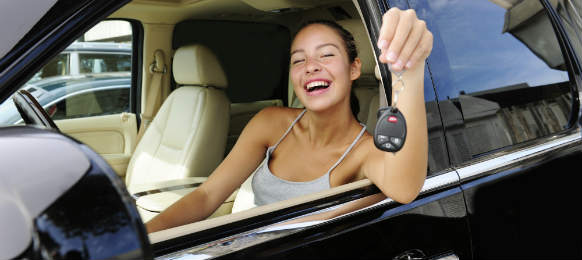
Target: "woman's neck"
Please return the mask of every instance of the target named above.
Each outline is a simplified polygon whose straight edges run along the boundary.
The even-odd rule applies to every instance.
[[[329,109],[325,111],[320,111],[316,112],[308,110],[304,118],[309,141],[314,147],[325,147],[332,143],[343,143],[346,138],[351,138],[351,133],[358,124],[353,124],[358,121],[355,119],[349,106],[343,106],[343,108],[335,109]]]

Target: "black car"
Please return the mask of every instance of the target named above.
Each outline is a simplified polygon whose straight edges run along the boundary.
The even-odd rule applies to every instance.
[[[0,126],[0,258],[144,258],[173,259],[248,258],[447,259],[562,259],[581,258],[581,231],[582,115],[580,96],[582,87],[582,7],[579,1],[524,0],[514,1],[323,0],[319,1],[208,0],[58,1],[43,3],[25,15],[14,11],[31,9],[18,2],[3,5],[0,16],[9,20],[0,27],[14,36],[0,39],[0,104],[15,101],[25,125]],[[409,204],[400,204],[384,196],[369,180],[362,180],[310,195],[234,213],[230,198],[207,220],[147,235],[143,223],[205,180],[209,171],[146,183],[157,176],[141,177],[132,172],[138,159],[152,164],[147,170],[165,169],[159,158],[135,155],[143,150],[144,139],[137,145],[137,124],[145,129],[149,121],[148,115],[159,108],[158,117],[167,112],[162,105],[182,91],[183,79],[176,71],[183,69],[171,55],[184,47],[201,44],[212,50],[220,61],[229,85],[225,91],[215,86],[195,86],[213,91],[224,91],[228,99],[225,129],[213,131],[222,141],[205,146],[206,151],[216,150],[222,160],[246,123],[260,109],[270,106],[301,107],[288,82],[290,39],[300,23],[315,19],[333,19],[354,33],[363,62],[362,75],[354,89],[360,104],[359,120],[374,129],[377,109],[389,99],[391,76],[386,66],[377,62],[376,40],[383,13],[392,7],[414,10],[434,35],[434,48],[426,63],[424,92],[428,123],[429,155],[427,178],[419,197]],[[104,111],[50,120],[51,109],[38,103],[33,92],[18,90],[74,40],[128,42],[132,45],[130,86],[123,94],[129,101],[125,111]],[[157,125],[148,127],[143,138],[148,139],[151,135]],[[108,29],[91,30],[108,22]],[[133,184],[136,180],[143,185],[140,190]]]

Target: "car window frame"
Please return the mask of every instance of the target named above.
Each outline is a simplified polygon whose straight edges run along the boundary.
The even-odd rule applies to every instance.
[[[171,252],[186,253],[190,250],[197,253],[201,253],[198,249],[213,245],[218,241],[226,238],[231,241],[248,238],[254,234],[258,234],[275,225],[279,225],[291,220],[339,208],[349,203],[363,200],[382,193],[368,178],[359,181],[342,185],[325,191],[307,195],[285,201],[270,204],[249,210],[231,214],[149,234],[150,240],[155,257],[165,256],[169,259],[177,255]],[[413,208],[415,203],[403,205],[388,198],[386,198],[375,203],[318,223],[313,223],[297,228],[288,230],[279,235],[266,239],[262,239],[260,243],[290,235],[297,231],[328,224],[356,215],[363,214],[373,208],[386,207],[395,214]],[[419,195],[415,201],[426,199],[432,196],[438,196],[439,190],[451,188],[460,184],[457,172],[451,166],[427,176],[425,183]],[[376,0],[353,0],[359,6],[360,16],[366,27],[370,39],[377,37],[381,21],[381,8]],[[382,76],[383,82],[391,82],[386,64],[379,63],[380,71],[384,67],[385,72]],[[380,52],[373,43],[376,58]]]
[[[108,55],[113,53],[100,50],[96,51],[76,50],[69,50],[70,44],[62,51],[58,53],[46,61],[48,63],[43,63],[40,69],[33,74],[32,78],[36,75],[49,63],[57,57],[63,55],[68,61],[66,65],[66,69],[68,73],[65,77],[73,77],[70,79],[84,75],[88,75],[111,74],[129,73],[130,83],[128,90],[129,105],[128,110],[123,112],[136,114],[137,109],[135,105],[141,102],[136,102],[137,90],[137,85],[141,83],[141,71],[142,52],[138,49],[134,49],[137,45],[139,49],[143,44],[143,27],[140,21],[130,19],[126,19],[112,18],[99,21],[97,24],[104,21],[122,21],[126,22],[130,25],[132,32],[132,37],[131,44],[132,48],[130,52],[114,52],[119,54],[130,56],[130,62],[131,64],[130,71],[124,72],[109,72],[95,73],[91,72],[83,73],[80,70],[80,59],[82,54],[97,54]],[[112,88],[119,89],[125,85],[113,85],[111,86],[103,86],[92,89],[85,89],[72,92],[58,98],[43,105],[45,110],[55,104],[59,103],[67,98],[86,93],[101,91]],[[91,115],[83,115],[67,118],[55,119],[62,120],[82,118],[88,118],[98,116],[116,114],[105,111],[101,114]],[[18,120],[11,124],[22,124],[23,120],[18,115]],[[27,82],[18,88],[25,88],[29,82]],[[73,72],[71,68],[76,66],[77,71]],[[11,102],[9,99],[3,102]],[[89,30],[95,26],[94,24]]]

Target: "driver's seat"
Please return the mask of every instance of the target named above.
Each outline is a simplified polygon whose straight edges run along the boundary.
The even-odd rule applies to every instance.
[[[129,192],[133,194],[140,191],[144,185],[156,188],[156,183],[161,185],[169,181],[173,182],[191,177],[207,177],[218,165],[223,160],[229,122],[229,115],[230,103],[224,91],[227,86],[227,80],[224,72],[217,58],[210,49],[202,45],[190,45],[179,48],[174,55],[173,66],[173,76],[180,87],[173,91],[164,102],[150,125],[145,132],[130,161],[126,175],[126,184]]]

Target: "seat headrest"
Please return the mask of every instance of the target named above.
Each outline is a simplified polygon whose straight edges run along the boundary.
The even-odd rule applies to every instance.
[[[364,25],[360,19],[349,19],[345,20],[340,20],[336,22],[350,32],[354,37],[358,51],[358,56],[361,60],[362,64],[361,71],[363,75],[367,74],[374,75],[374,70],[376,63],[373,50],[366,30]]]
[[[173,68],[173,74],[177,84],[186,85],[212,86],[219,88],[227,88],[227,79],[220,63],[218,59],[212,51],[208,47],[197,44],[195,45],[189,45],[181,47],[174,53]]]

